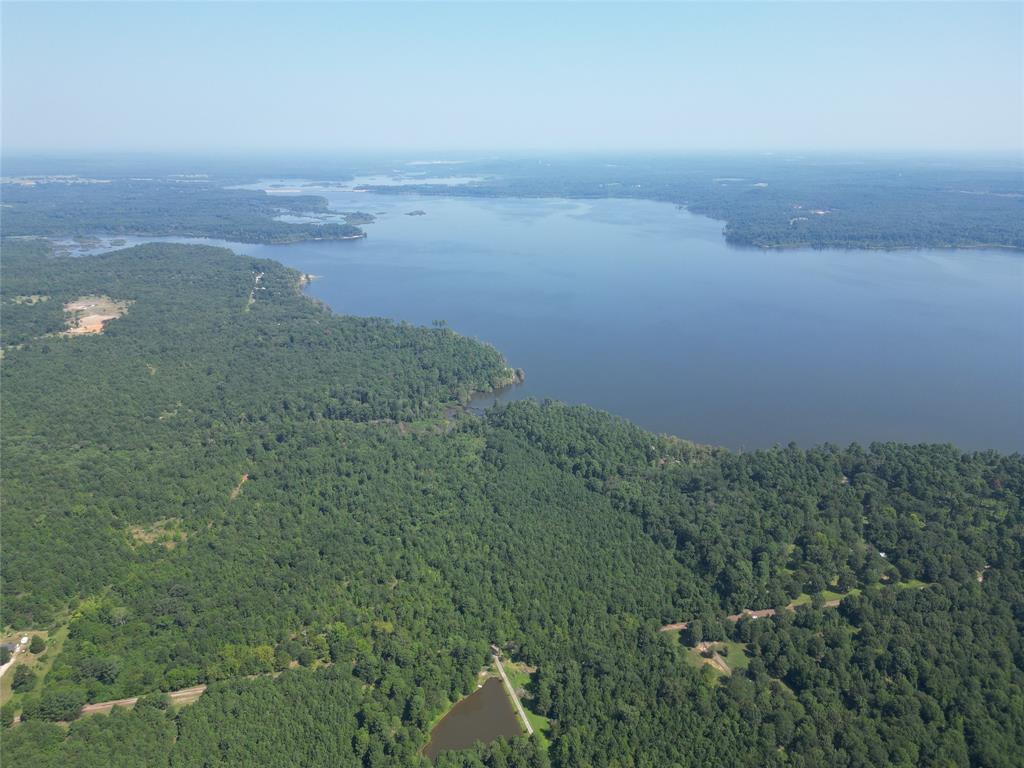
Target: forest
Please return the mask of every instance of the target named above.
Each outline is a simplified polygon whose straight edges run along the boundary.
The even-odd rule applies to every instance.
[[[520,401],[474,416],[458,407],[472,394],[506,382],[509,366],[496,349],[448,330],[335,315],[302,294],[299,274],[272,261],[201,246],[152,244],[85,258],[57,257],[43,240],[3,241],[0,405],[3,411],[3,621],[6,629],[49,633],[38,676],[2,706],[4,762],[42,766],[422,766],[429,728],[452,702],[471,691],[493,643],[534,670],[523,703],[551,723],[545,740],[525,737],[438,756],[437,766],[1020,766],[1024,733],[1024,457],[935,445],[795,446],[741,454],[649,432],[590,407]],[[91,294],[127,303],[125,313],[95,334],[67,336],[64,303]],[[141,695],[135,707],[79,717],[81,705]],[[706,643],[727,645],[730,674],[719,673],[700,656]],[[199,684],[208,686],[193,704],[173,704],[165,694]],[[745,609],[768,609],[774,616],[728,620]],[[673,622],[689,622],[682,632],[658,631]]]
[[[426,194],[501,197],[635,198],[671,203],[724,222],[723,233],[729,244],[762,248],[954,248],[987,247],[1024,248],[1024,189],[1019,159],[991,160],[884,156],[774,155],[742,157],[711,155],[655,156],[546,156],[542,161],[519,158],[459,165],[460,173],[488,177],[483,181],[456,186],[420,185],[366,187],[379,194]]]
[[[325,213],[328,205],[322,197],[309,195],[272,197],[261,191],[228,188],[205,179],[112,178],[92,183],[39,182],[32,184],[3,183],[4,237],[75,237],[131,235],[151,236],[204,237],[250,243],[285,243],[316,239],[337,240],[364,236],[364,231],[352,223],[285,223],[275,218],[283,214]],[[352,221],[361,222],[373,219],[365,214],[352,213]]]

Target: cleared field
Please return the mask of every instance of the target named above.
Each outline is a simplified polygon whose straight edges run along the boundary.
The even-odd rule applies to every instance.
[[[106,296],[82,296],[65,304],[64,311],[68,316],[66,320],[67,328],[62,334],[70,336],[103,333],[105,324],[124,315],[131,303],[130,301],[116,301]]]
[[[746,652],[747,644],[730,641],[715,641],[711,642],[703,642],[694,647],[685,649],[686,658],[687,662],[698,668],[705,665],[711,668],[716,675],[726,676],[738,669],[746,669],[749,665],[750,659]]]
[[[26,631],[14,633],[3,638],[4,643],[26,635],[39,635],[46,641],[47,647],[43,652],[37,655],[26,651],[16,654],[15,661],[6,671],[0,679],[0,706],[11,700],[17,700],[26,694],[14,693],[11,688],[15,667],[27,664],[36,673],[37,681],[32,693],[39,691],[47,674],[53,665],[56,658],[61,652],[68,633],[67,627],[61,627],[53,632],[43,631]]]

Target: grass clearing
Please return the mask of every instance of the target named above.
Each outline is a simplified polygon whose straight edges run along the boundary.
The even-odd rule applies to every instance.
[[[823,600],[828,601],[841,600],[848,596],[852,596],[859,595],[863,591],[859,588],[854,588],[845,593],[841,593],[830,590],[823,590],[821,593]]]
[[[550,746],[550,720],[532,710],[532,696],[527,687],[536,673],[536,669],[525,664],[503,660],[507,676],[513,688],[520,699],[528,721],[532,727],[540,745],[547,751]]]
[[[931,585],[930,583],[915,579],[910,579],[898,582],[894,585],[899,589],[913,589],[911,588],[922,589]]]
[[[68,635],[68,629],[65,625],[52,632],[46,631],[32,631],[28,630],[14,633],[9,637],[4,637],[4,642],[26,635],[39,635],[46,641],[47,647],[42,653],[35,655],[25,651],[16,655],[18,659],[6,672],[0,680],[0,706],[12,700],[18,701],[27,695],[35,695],[40,691],[47,675],[61,652]],[[15,693],[11,687],[15,667],[27,664],[37,674],[37,681],[33,690],[26,693]]]
[[[165,518],[146,525],[130,526],[128,530],[134,546],[160,543],[165,549],[172,550],[180,543],[187,541],[188,533],[182,527],[182,518]]]
[[[697,669],[708,667],[715,677],[719,678],[727,676],[734,671],[749,668],[750,658],[746,653],[747,644],[731,641],[705,641],[694,647],[688,647],[684,649],[684,661],[689,665]]]
[[[745,669],[749,667],[750,659],[746,652],[748,644],[730,641],[724,641],[714,644],[716,649],[732,670]]]

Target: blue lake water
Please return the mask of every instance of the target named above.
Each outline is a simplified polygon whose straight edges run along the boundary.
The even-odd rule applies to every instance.
[[[527,382],[499,397],[547,397],[604,408],[647,428],[702,442],[748,449],[795,441],[803,445],[883,440],[952,442],[965,449],[1024,450],[1024,255],[1001,251],[766,251],[726,246],[720,223],[665,204],[634,200],[478,199],[380,195],[313,186],[301,192],[326,195],[334,209],[378,214],[364,240],[232,248],[269,257],[319,277],[307,290],[340,313],[382,316],[424,325],[443,318],[455,330],[496,345],[512,365],[526,370]]]

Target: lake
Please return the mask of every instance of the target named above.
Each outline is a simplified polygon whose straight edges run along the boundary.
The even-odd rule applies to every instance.
[[[721,234],[722,223],[661,203],[634,200],[484,199],[381,195],[328,186],[301,187],[301,193],[325,195],[333,209],[377,214],[363,240],[268,246],[232,245],[236,250],[267,256],[319,277],[307,290],[340,313],[380,316],[422,324],[444,319],[456,331],[490,342],[526,373],[526,383],[501,394],[498,399],[534,397],[589,404],[625,417],[650,430],[735,449],[750,449],[788,443],[951,442],[964,449],[1024,450],[1024,254],[999,250],[917,251],[816,250],[765,251],[727,246]]]
[[[459,701],[431,731],[430,740],[422,753],[432,760],[441,751],[467,749],[477,742],[489,743],[500,737],[511,737],[523,733],[518,719],[499,679],[492,677],[469,696]]]

